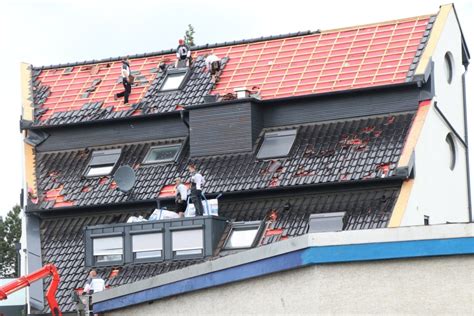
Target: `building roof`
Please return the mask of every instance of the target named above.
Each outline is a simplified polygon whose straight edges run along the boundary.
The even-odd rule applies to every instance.
[[[420,16],[407,19],[319,32],[306,32],[266,38],[196,47],[193,52],[196,62],[192,67],[192,76],[182,91],[160,93],[157,89],[164,75],[159,68],[159,63],[172,64],[175,58],[173,50],[131,57],[131,68],[138,81],[132,90],[130,105],[124,105],[122,101],[114,101],[113,95],[123,89],[120,79],[120,58],[45,67],[33,68],[34,125],[56,125],[174,111],[181,109],[185,106],[203,103],[203,96],[207,94],[224,94],[233,93],[234,88],[245,87],[259,94],[263,100],[315,94],[396,84],[411,81],[420,56],[428,39],[435,16]],[[211,83],[209,73],[203,71],[203,56],[211,52],[226,60],[226,64],[219,77],[217,84]]]
[[[235,221],[248,220],[264,220],[270,211],[276,212],[277,219],[270,223],[260,239],[259,245],[264,245],[308,233],[308,219],[310,214],[315,213],[335,212],[344,211],[348,213],[343,230],[353,230],[386,227],[399,191],[399,185],[394,184],[386,186],[374,186],[356,187],[350,190],[327,189],[315,193],[308,192],[297,196],[290,194],[278,194],[277,196],[255,197],[245,202],[238,199],[224,199],[219,205],[219,214]],[[71,299],[71,290],[83,287],[87,277],[87,271],[84,265],[85,251],[83,241],[83,227],[104,224],[124,223],[129,216],[148,215],[153,211],[149,206],[130,210],[116,210],[107,213],[101,212],[75,214],[70,216],[62,216],[45,217],[42,221],[41,226],[42,254],[44,262],[54,262],[61,274],[61,280],[57,294],[58,302],[63,312],[74,311],[75,306]],[[221,238],[222,242],[214,257],[206,259],[196,259],[131,265],[120,267],[120,271],[116,277],[106,282],[113,287],[120,285],[127,284],[199,263],[205,260],[212,260],[221,256],[220,251],[229,231],[228,229]],[[98,273],[105,279],[109,277],[114,267],[97,268]],[[49,311],[46,306],[44,312]]]
[[[96,149],[122,148],[122,153],[118,165],[129,165],[135,168],[137,180],[133,189],[126,194],[118,190],[111,176],[88,178],[83,176],[94,148],[37,154],[37,164],[39,209],[51,209],[78,206],[93,206],[138,201],[148,201],[161,197],[169,196],[167,190],[174,187],[174,178],[190,179],[190,175],[186,168],[190,162],[194,162],[206,178],[206,193],[233,192],[333,183],[361,181],[394,177],[397,164],[413,119],[414,113],[400,114],[352,119],[299,126],[295,142],[288,157],[283,159],[265,160],[256,160],[256,151],[236,154],[190,158],[188,142],[183,139],[168,140],[112,146]],[[183,149],[175,163],[161,164],[142,164],[150,146],[180,142],[184,142]],[[265,129],[256,143],[261,144]]]

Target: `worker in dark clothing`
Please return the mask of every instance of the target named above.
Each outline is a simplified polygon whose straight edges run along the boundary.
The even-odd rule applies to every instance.
[[[185,43],[183,39],[180,39],[179,42],[176,52],[177,61],[176,62],[175,66],[177,69],[180,62],[181,61],[185,61],[186,68],[187,67],[189,67],[191,59],[191,52],[190,47],[186,44]]]
[[[114,100],[116,100],[119,98],[124,97],[124,104],[128,104],[129,98],[130,93],[131,95],[131,89],[132,89],[130,80],[131,76],[130,66],[130,62],[128,58],[122,60],[121,74],[122,78],[122,82],[125,90],[119,93],[114,96]]]
[[[202,203],[201,196],[202,198],[202,186],[205,182],[204,178],[200,173],[196,171],[196,167],[192,164],[188,165],[188,169],[192,176],[191,177],[191,198],[193,205],[194,203],[195,211],[195,215],[198,216],[202,216],[204,213],[204,209]]]

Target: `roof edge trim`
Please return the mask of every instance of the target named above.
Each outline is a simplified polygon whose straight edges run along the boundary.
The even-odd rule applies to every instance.
[[[260,189],[238,191],[224,192],[226,196],[232,196],[244,194],[276,193],[282,191],[289,192],[302,189],[334,187],[341,186],[367,185],[383,183],[385,184],[396,183],[407,179],[407,175],[396,175],[387,177],[362,180],[350,180],[342,182],[317,183],[291,186],[275,187]],[[33,204],[27,205],[25,213],[35,213],[39,214],[41,213],[58,212],[72,210],[79,210],[88,209],[92,210],[99,208],[104,209],[104,207],[113,208],[120,206],[128,206],[150,204],[154,204],[158,201],[164,201],[174,199],[174,197],[168,197],[164,198],[130,201],[111,204],[99,204],[76,206],[67,206],[54,208],[42,209]],[[222,193],[222,192],[208,193],[207,196],[214,197]]]
[[[430,65],[431,59],[436,48],[442,33],[445,27],[448,17],[450,13],[454,8],[453,4],[449,4],[445,5],[441,5],[432,29],[429,36],[428,41],[424,49],[414,74],[414,77],[423,77],[427,71],[427,69]]]

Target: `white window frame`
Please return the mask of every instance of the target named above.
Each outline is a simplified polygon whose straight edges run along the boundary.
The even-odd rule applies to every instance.
[[[124,239],[122,235],[116,236],[98,236],[92,238],[92,254],[95,262],[100,264],[112,262],[119,262],[123,261],[124,257]],[[107,238],[110,242],[111,239],[116,239],[116,240],[120,239],[121,243],[121,248],[111,248],[99,251],[96,251],[96,241],[106,242]],[[99,260],[98,257],[116,256],[120,255],[120,259],[116,260]]]
[[[139,233],[135,233],[131,235],[131,242],[132,252],[134,260],[155,260],[164,257],[164,235],[162,231],[155,231],[157,232]],[[147,247],[137,250],[135,246],[135,238],[144,238],[149,239],[153,238],[154,241],[161,241],[154,246]],[[161,252],[159,256],[154,256],[152,255],[140,258],[137,254],[142,253],[157,252],[157,251]]]
[[[186,227],[186,229],[177,229],[171,231],[171,241],[173,257],[201,256],[205,255],[204,254],[204,227],[195,228],[197,227],[192,228]],[[200,232],[200,238],[196,238],[196,236],[185,236],[190,234],[190,232],[196,232],[196,231]],[[185,238],[189,242],[189,246],[182,246],[183,240]],[[177,246],[178,242],[180,244]]]
[[[255,247],[259,238],[261,234],[262,226],[262,221],[254,221],[252,222],[234,222],[231,230],[224,244],[224,250],[230,250],[247,249]],[[255,231],[252,242],[250,244],[239,246],[233,246],[229,245],[234,235],[234,232],[239,232],[241,231]]]
[[[159,89],[159,91],[164,92],[180,90],[183,88],[187,74],[187,71],[171,71],[167,72],[165,77]],[[181,80],[180,80],[178,85],[170,86],[172,87],[167,87],[167,85],[169,81],[167,80],[174,77],[181,77]]]
[[[175,144],[170,144],[153,146],[149,149],[143,161],[144,164],[155,164],[172,162],[176,161],[176,160],[180,153],[182,148],[182,143],[173,143]],[[174,157],[166,159],[150,160],[148,160],[153,151],[154,150],[158,149],[167,148],[168,147],[177,147],[177,150],[174,156]]]

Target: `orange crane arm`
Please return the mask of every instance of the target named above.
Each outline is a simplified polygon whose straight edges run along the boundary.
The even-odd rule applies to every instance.
[[[7,299],[8,295],[12,293],[28,286],[32,283],[39,280],[51,275],[52,279],[49,287],[46,293],[46,298],[52,314],[54,316],[62,316],[62,313],[59,308],[55,295],[59,284],[60,278],[58,272],[56,268],[53,264],[48,264],[40,269],[28,275],[19,278],[15,280],[0,287],[0,300]]]

